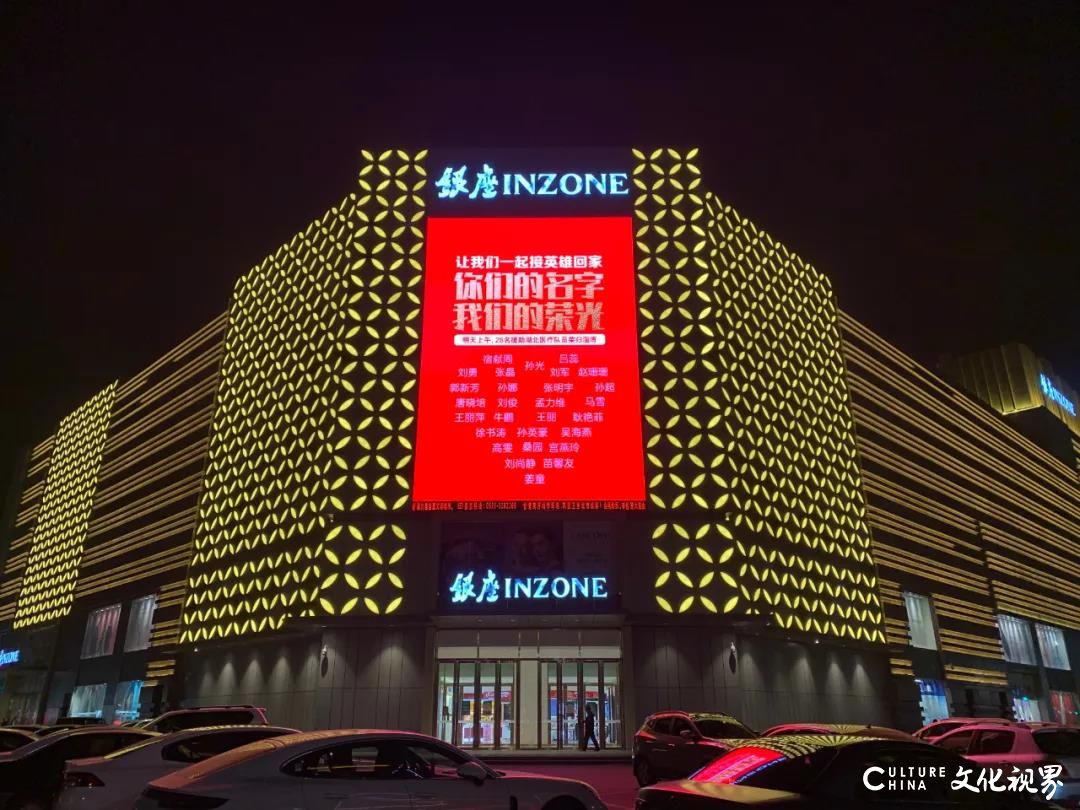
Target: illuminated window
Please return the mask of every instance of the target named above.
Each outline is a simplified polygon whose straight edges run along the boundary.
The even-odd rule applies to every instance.
[[[103,683],[98,684],[80,685],[75,688],[72,693],[69,716],[76,717],[86,717],[101,718],[104,705],[107,684]]]
[[[1054,722],[1068,726],[1080,726],[1080,704],[1075,693],[1060,691],[1050,691],[1051,712]]]
[[[115,700],[115,719],[125,722],[138,719],[142,680],[133,680],[118,682]]]
[[[1043,664],[1049,668],[1069,670],[1070,665],[1063,632],[1060,628],[1039,623],[1035,623],[1035,629]]]
[[[910,640],[911,646],[926,649],[938,649],[930,601],[927,596],[906,592],[903,595],[907,612]]]
[[[150,595],[133,600],[127,627],[124,648],[124,652],[149,649],[154,612],[156,604],[156,595]]]
[[[92,611],[88,616],[81,654],[82,659],[111,655],[115,650],[121,605],[116,604]]]
[[[939,680],[915,679],[920,693],[920,705],[922,714],[923,724],[928,724],[933,721],[949,717],[948,701],[944,682]]]
[[[1037,661],[1030,628],[1029,622],[1012,616],[1004,615],[997,615],[997,621],[1005,659],[1010,662],[1032,665],[1036,665]]]
[[[1048,719],[1043,710],[1042,702],[1039,698],[1031,696],[1026,690],[1019,687],[1013,687],[1012,691],[1014,715],[1015,720],[1023,722],[1041,722]]]

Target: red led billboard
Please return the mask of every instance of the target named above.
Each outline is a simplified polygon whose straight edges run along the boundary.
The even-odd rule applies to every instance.
[[[507,508],[642,508],[645,495],[638,370],[632,224],[630,217],[434,218],[428,219],[413,501],[416,509]]]

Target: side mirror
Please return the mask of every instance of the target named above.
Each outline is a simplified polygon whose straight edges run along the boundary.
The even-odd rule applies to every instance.
[[[476,761],[467,761],[456,768],[456,772],[459,777],[468,779],[479,785],[488,778],[489,774],[485,767]]]
[[[693,741],[698,739],[700,736],[690,729],[685,729],[680,732],[680,736],[685,739]]]

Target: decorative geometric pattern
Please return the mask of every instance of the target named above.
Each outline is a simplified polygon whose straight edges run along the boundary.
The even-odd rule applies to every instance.
[[[718,527],[670,556],[659,544],[656,602],[667,612],[722,612],[733,597],[730,610],[767,614],[781,628],[883,642],[882,609],[878,598],[832,295],[823,276],[703,188],[694,150],[657,149],[647,153],[635,149],[634,185],[646,447],[650,507],[657,512],[686,517],[677,523],[688,538],[706,523],[689,519],[698,514]],[[684,567],[728,554],[734,540],[734,556],[725,556],[734,585],[722,579],[731,593],[719,607],[712,596],[701,599],[701,574]]]
[[[114,382],[62,420],[57,432],[45,488],[19,596],[13,627],[20,628],[52,621],[68,614],[72,606],[103,449],[108,430],[115,387]]]
[[[31,450],[25,474],[22,493],[14,521],[14,533],[6,549],[6,558],[0,553],[4,565],[0,575],[0,622],[9,622],[14,619],[22,578],[33,542],[33,532],[40,509],[46,483],[50,459],[55,442],[55,436],[50,436]]]
[[[397,564],[405,552],[405,529],[399,525],[359,526],[356,521],[366,515],[401,511],[409,504],[418,377],[420,294],[423,275],[425,150],[412,157],[398,149],[376,154],[364,151],[350,247],[352,257],[346,279],[347,293],[345,349],[349,356],[341,384],[346,394],[338,399],[335,417],[340,437],[334,445],[332,479],[329,484],[330,503],[342,523],[334,526],[319,549],[319,565],[322,575],[319,604],[330,615],[349,613],[361,605],[374,615],[394,612],[403,603],[403,583],[397,574],[383,567]],[[354,565],[371,572],[364,576]],[[350,547],[338,551],[343,542]]]
[[[654,583],[656,601],[666,613],[685,613],[697,604],[710,613],[731,613],[739,604],[740,594],[732,562],[738,548],[730,530],[722,524],[704,523],[691,532],[681,523],[660,523],[652,533],[653,553],[660,564],[660,572]],[[743,587],[742,592],[744,599],[750,596]]]
[[[402,527],[392,524],[379,524],[365,530],[355,525],[338,525],[331,529],[324,544],[320,548],[320,558],[329,572],[320,584],[320,607],[329,615],[349,614],[361,603],[372,614],[388,614],[394,612],[404,600],[404,583],[395,568],[405,555],[406,533]],[[335,604],[331,596],[336,596],[339,601]]]
[[[188,642],[277,629],[291,616],[336,615],[362,607],[373,614],[389,613],[401,607],[403,586],[397,574],[385,569],[402,555],[378,548],[386,531],[404,548],[403,527],[361,529],[355,518],[404,509],[408,504],[417,375],[418,329],[423,239],[423,156],[390,149],[378,155],[365,151],[358,193],[353,193],[239,281],[231,311],[204,490],[189,576],[181,642]],[[337,547],[348,539],[364,541],[364,556]],[[345,562],[379,567],[363,578]]]

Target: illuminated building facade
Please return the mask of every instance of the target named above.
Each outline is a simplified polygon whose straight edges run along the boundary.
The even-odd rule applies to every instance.
[[[622,748],[645,713],[671,707],[732,711],[754,726],[800,719],[908,724],[919,719],[919,684],[942,684],[952,700],[1021,711],[1026,697],[1066,705],[1077,684],[1070,668],[1006,663],[995,623],[1002,614],[1067,652],[1080,628],[1077,600],[1055,592],[1030,558],[1031,544],[1053,545],[1065,577],[1079,568],[1077,474],[837,310],[827,277],[717,198],[696,166],[697,150],[364,151],[357,184],[326,213],[240,278],[227,311],[144,372],[94,395],[30,453],[0,585],[0,648],[20,651],[6,671],[0,714],[24,717],[72,713],[124,718],[175,704],[258,703],[278,722],[303,728],[385,726],[423,729],[470,748],[574,748],[585,712],[595,713],[601,746]],[[904,610],[908,591],[930,616],[935,653],[912,648],[926,628]],[[932,492],[907,477],[940,476]]]

